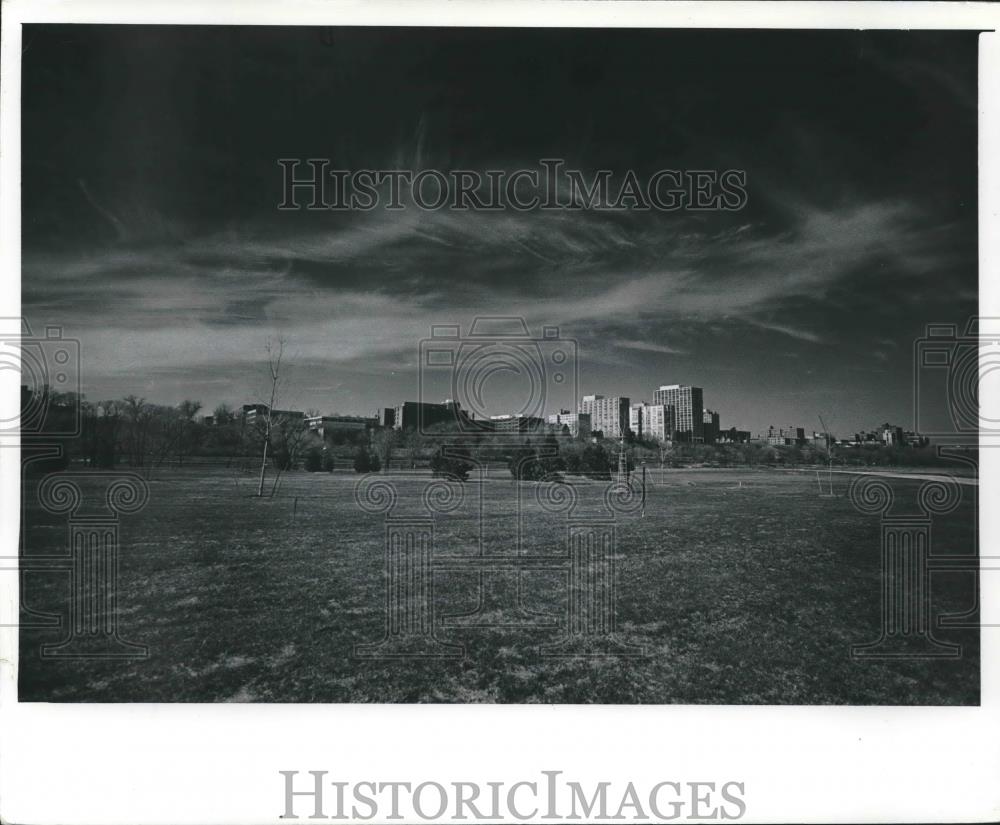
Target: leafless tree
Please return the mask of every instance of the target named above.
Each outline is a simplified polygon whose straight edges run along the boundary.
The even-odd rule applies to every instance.
[[[271,437],[273,422],[273,412],[280,379],[285,340],[279,337],[276,342],[269,339],[266,344],[265,348],[268,360],[267,364],[270,381],[270,393],[265,422],[265,429],[263,437],[262,459],[257,493],[257,497],[263,497],[269,445]]]
[[[123,435],[124,449],[129,465],[138,468],[144,467],[147,447],[153,414],[152,405],[146,403],[145,399],[130,394],[122,400],[121,409],[125,424]]]
[[[383,471],[388,471],[393,448],[397,443],[398,439],[396,430],[390,428],[379,428],[373,432],[371,439],[372,447],[380,459],[380,463]]]
[[[665,459],[672,453],[672,445],[668,442],[661,442],[658,444],[659,456],[659,461],[661,473],[661,478],[663,472]]]
[[[213,412],[214,420],[217,425],[224,425],[232,422],[235,416],[233,408],[227,402],[222,402],[215,407]]]
[[[178,415],[177,426],[178,430],[176,440],[176,453],[179,465],[183,464],[184,455],[194,448],[193,439],[196,427],[194,419],[202,406],[201,402],[186,399],[179,404],[177,408]]]
[[[279,415],[274,418],[272,425],[272,435],[275,442],[274,448],[278,459],[276,466],[275,477],[272,483],[270,495],[273,497],[276,493],[281,476],[284,470],[294,467],[309,433],[304,421],[296,416]]]

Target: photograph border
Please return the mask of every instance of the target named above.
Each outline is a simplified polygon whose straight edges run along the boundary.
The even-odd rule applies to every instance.
[[[1000,574],[982,572],[981,705],[976,707],[500,705],[64,704],[17,702],[19,592],[16,572],[3,571],[0,588],[0,821],[16,823],[214,823],[279,822],[284,809],[284,771],[325,771],[342,782],[531,782],[554,769],[582,783],[650,787],[662,782],[744,782],[745,822],[991,821],[1000,818],[1000,745],[1000,627],[1000,600]],[[838,3],[554,2],[523,0],[494,2],[324,3],[290,0],[278,3],[182,2],[4,2],[0,72],[0,317],[20,316],[20,24],[32,22],[381,26],[438,26],[980,30],[980,144],[979,213],[980,316],[1000,316],[1000,37],[1000,8],[984,3]],[[0,448],[0,538],[5,556],[17,556],[20,514],[20,451]],[[1000,486],[1000,451],[980,446],[980,497],[989,502]],[[980,509],[981,556],[1000,545],[998,508]],[[996,386],[985,384],[979,401],[984,409],[1000,410]],[[0,392],[15,398],[18,376],[0,370]]]

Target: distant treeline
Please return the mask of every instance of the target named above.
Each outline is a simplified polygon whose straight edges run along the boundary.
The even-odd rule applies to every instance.
[[[187,400],[174,407],[154,404],[135,396],[93,403],[70,395],[51,394],[46,399],[46,413],[38,432],[31,434],[36,443],[56,443],[62,447],[62,457],[35,462],[33,468],[49,471],[76,463],[103,469],[125,466],[149,473],[156,468],[212,460],[232,466],[259,467],[266,440],[269,465],[280,472],[291,470],[327,471],[348,468],[367,473],[385,468],[428,467],[443,474],[461,476],[477,464],[506,464],[513,476],[523,480],[536,480],[565,473],[605,479],[618,468],[618,441],[573,438],[568,431],[538,431],[519,434],[462,433],[441,427],[430,433],[377,428],[366,430],[326,430],[323,437],[305,427],[301,418],[273,417],[269,433],[262,415],[250,423],[225,405],[216,408],[210,424],[200,419],[201,403]],[[817,445],[711,444],[662,443],[629,437],[625,444],[627,465],[672,468],[696,466],[720,467],[759,466],[955,466],[954,461],[938,456],[936,447],[834,446],[831,453]]]

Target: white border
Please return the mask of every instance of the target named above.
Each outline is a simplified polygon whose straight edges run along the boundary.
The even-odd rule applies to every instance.
[[[747,821],[992,821],[1000,817],[1000,629],[982,631],[982,704],[981,708],[436,706],[21,705],[16,703],[16,633],[6,628],[0,634],[0,819],[15,823],[213,823],[276,822],[282,810],[281,770],[326,770],[341,780],[531,780],[547,769],[563,770],[568,778],[651,784],[664,780],[740,780],[746,783]],[[698,3],[456,2],[415,3],[221,2],[17,2],[4,2],[0,72],[0,214],[0,317],[19,315],[20,277],[19,148],[20,22],[233,23],[263,24],[817,28],[996,29],[1000,9],[986,4],[930,3]],[[980,90],[982,155],[980,185],[981,315],[1000,316],[1000,157],[1000,35],[981,37]],[[0,462],[0,538],[5,556],[16,546],[19,500],[17,450],[1,449]],[[982,576],[983,622],[1000,624],[1000,573]],[[1000,453],[983,449],[982,502],[991,501],[1000,471]],[[18,614],[16,579],[0,573],[0,622]],[[983,552],[1000,545],[996,510],[982,507]],[[0,392],[17,392],[16,376],[0,370]],[[997,397],[982,396],[982,405],[999,410]]]

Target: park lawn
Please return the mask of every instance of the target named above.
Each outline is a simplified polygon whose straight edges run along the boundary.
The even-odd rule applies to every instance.
[[[385,631],[384,514],[363,511],[354,500],[359,476],[346,472],[285,474],[275,499],[254,499],[252,477],[217,468],[157,470],[150,481],[150,502],[138,513],[122,516],[118,614],[121,637],[148,645],[149,657],[140,660],[42,659],[39,645],[59,641],[60,631],[21,628],[19,694],[24,701],[467,702],[869,704],[977,704],[979,700],[979,643],[977,630],[934,631],[940,640],[962,644],[962,658],[951,660],[860,661],[850,656],[851,645],[877,639],[880,613],[880,517],[857,513],[845,496],[850,476],[834,476],[835,498],[819,496],[815,475],[758,469],[651,471],[645,512],[617,516],[617,638],[642,657],[553,657],[542,654],[558,638],[566,607],[565,579],[557,564],[565,553],[567,517],[539,506],[534,482],[514,482],[499,469],[481,484],[466,483],[464,500],[453,512],[435,516],[435,552],[455,558],[435,575],[438,639],[465,649],[458,658],[376,659],[355,657],[355,645],[379,641]],[[543,626],[498,626],[514,617],[489,604],[480,627],[442,625],[442,617],[476,610],[480,522],[487,554],[509,555],[516,546],[520,511],[523,554],[553,559],[552,569],[521,574],[522,606],[543,619]],[[36,483],[27,483],[23,532],[27,554],[65,552],[67,517],[48,514],[37,505]],[[974,553],[973,487],[964,487],[960,508],[934,521],[935,552]],[[25,575],[23,600],[33,610],[66,613],[68,594],[66,574],[34,571]],[[932,577],[934,613],[965,611],[974,602],[973,575],[943,572]],[[394,517],[419,516],[428,473],[388,475],[398,494]],[[578,517],[601,515],[605,483],[569,477],[578,496]],[[889,479],[900,512],[916,512],[917,480]],[[497,600],[513,603],[516,577],[493,574]]]

